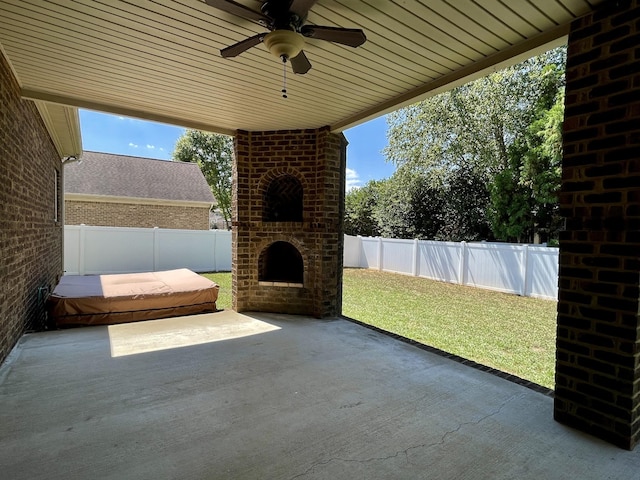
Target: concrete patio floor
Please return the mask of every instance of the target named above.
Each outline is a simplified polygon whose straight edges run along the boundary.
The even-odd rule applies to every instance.
[[[243,315],[227,312],[106,327],[94,327],[25,335],[0,370],[0,477],[9,480],[30,479],[506,479],[640,479],[640,450],[628,452],[556,423],[552,418],[552,399],[530,389],[407,344],[343,319],[323,320],[272,314]]]

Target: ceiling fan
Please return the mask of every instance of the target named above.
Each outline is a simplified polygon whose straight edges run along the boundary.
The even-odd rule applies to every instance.
[[[221,56],[225,58],[234,57],[263,42],[272,54],[282,59],[283,63],[290,61],[294,73],[305,74],[312,67],[303,50],[305,37],[333,42],[352,47],[360,46],[367,40],[363,30],[327,26],[305,25],[308,12],[317,0],[264,0],[259,12],[233,0],[205,0],[206,4],[218,9],[253,21],[268,29],[270,31],[255,35],[221,50]]]

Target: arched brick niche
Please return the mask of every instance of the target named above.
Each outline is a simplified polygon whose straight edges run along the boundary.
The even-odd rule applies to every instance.
[[[341,314],[344,198],[346,158],[346,140],[342,134],[332,134],[327,126],[316,129],[254,132],[237,131],[235,138],[235,155],[233,185],[232,272],[233,308],[237,311],[258,311],[310,315],[318,317],[334,316]]]
[[[275,177],[264,188],[262,197],[262,218],[263,222],[303,222],[303,187],[301,181],[293,175],[286,173]]]
[[[302,255],[294,245],[285,241],[277,241],[272,243],[262,250],[258,258],[258,280],[261,285],[297,287],[303,287],[304,277],[304,263]]]

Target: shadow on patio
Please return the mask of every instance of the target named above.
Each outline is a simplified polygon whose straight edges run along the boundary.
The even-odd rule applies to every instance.
[[[423,478],[428,479],[622,479],[635,478],[640,466],[640,451],[627,452],[552,421],[552,399],[527,388],[407,344],[343,319],[321,320],[274,314],[242,314],[224,312],[110,327],[95,327],[25,335],[0,370],[0,463],[3,478],[18,479],[309,479]]]

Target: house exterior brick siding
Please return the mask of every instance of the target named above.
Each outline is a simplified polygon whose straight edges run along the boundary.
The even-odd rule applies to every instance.
[[[561,233],[555,404],[554,412],[557,420],[593,434],[625,448],[633,448],[640,438],[640,339],[639,335],[640,221],[640,84],[638,39],[640,0],[605,2],[602,8],[572,23],[568,49],[563,172],[560,199],[561,212],[566,219],[566,230]]]
[[[342,257],[343,242],[342,227],[344,208],[344,179],[346,152],[345,136],[332,134],[327,127],[310,130],[255,132],[238,131],[235,140],[236,159],[234,163],[232,249],[232,274],[233,308],[238,311],[252,310],[283,313],[313,315],[319,317],[335,316],[341,313]],[[280,241],[290,243],[301,253],[304,266],[303,287],[273,286],[260,284],[258,262],[261,253],[270,245]],[[266,207],[265,200],[271,181],[282,176],[294,177],[302,187],[302,221],[263,221]],[[298,183],[283,181],[282,185],[293,185]]]
[[[56,192],[56,170],[61,179],[61,161],[34,104],[30,101],[21,99],[19,86],[5,58],[0,51],[0,363],[4,360],[24,332],[31,329],[41,329],[45,326],[44,291],[38,292],[42,286],[52,290],[62,273],[62,245],[63,227],[61,221],[55,221],[56,209],[56,199],[61,202],[61,188]]]
[[[70,200],[66,199],[65,204],[65,225],[76,225],[83,224],[97,226],[153,228],[204,230],[209,230],[209,208],[205,206],[185,206],[133,203],[102,202]]]

